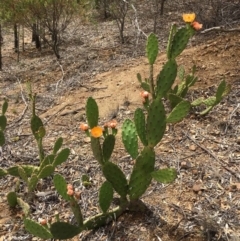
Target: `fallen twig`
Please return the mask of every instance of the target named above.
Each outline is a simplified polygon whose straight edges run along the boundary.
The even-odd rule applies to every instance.
[[[238,174],[234,171],[227,167],[228,163],[225,162],[225,161],[218,159],[218,157],[213,154],[210,150],[205,147],[201,145],[195,140],[186,133],[183,131],[181,132],[189,139],[193,142],[199,147],[207,153],[217,161],[221,164],[222,167],[233,175],[238,179],[240,180],[240,178],[239,174]]]
[[[226,29],[225,26],[216,26],[218,27],[214,27],[206,29],[200,32],[202,34],[203,34],[213,31],[228,32],[240,32],[240,28],[238,28]]]

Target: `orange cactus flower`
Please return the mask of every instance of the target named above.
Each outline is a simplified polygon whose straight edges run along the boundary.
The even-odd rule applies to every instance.
[[[108,124],[108,128],[109,127],[113,129],[116,128],[117,124],[117,121],[115,119],[111,120]]]
[[[87,131],[89,128],[87,124],[81,123],[80,125],[80,129],[83,131]]]
[[[140,94],[144,99],[149,97],[149,92],[145,91],[142,91]]]
[[[98,126],[97,126],[91,129],[91,135],[96,138],[100,138],[98,137],[102,136],[103,132],[102,128]]]
[[[203,25],[199,23],[196,21],[195,21],[191,23],[192,27],[196,30],[198,30],[202,29]]]
[[[183,16],[183,21],[187,23],[191,23],[195,20],[196,14],[194,13],[186,13],[188,14],[183,14],[182,18]]]
[[[74,190],[72,189],[68,189],[67,191],[67,195],[72,196],[74,195]]]

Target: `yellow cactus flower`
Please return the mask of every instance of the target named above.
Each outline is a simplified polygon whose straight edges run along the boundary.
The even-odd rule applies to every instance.
[[[102,128],[98,126],[97,126],[91,129],[91,135],[96,138],[100,138],[98,137],[102,136],[103,132]]]
[[[187,14],[183,14],[183,18],[184,22],[188,23],[192,23],[195,19],[196,15],[195,13],[189,13]]]

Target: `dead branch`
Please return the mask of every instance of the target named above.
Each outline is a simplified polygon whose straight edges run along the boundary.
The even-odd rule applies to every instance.
[[[225,162],[225,161],[218,159],[218,157],[213,154],[210,150],[205,147],[201,145],[195,140],[186,133],[183,130],[182,132],[183,134],[194,143],[203,150],[216,160],[223,168],[233,175],[239,180],[240,180],[240,175],[238,174],[234,171],[227,167],[228,163]]]
[[[202,34],[203,34],[214,31],[225,32],[240,32],[240,28],[236,28],[228,29],[224,26],[216,26],[218,27],[214,27],[206,29],[200,32]]]

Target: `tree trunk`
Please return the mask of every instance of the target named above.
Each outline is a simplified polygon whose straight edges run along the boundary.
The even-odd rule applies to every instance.
[[[19,43],[18,42],[18,27],[16,23],[14,25],[14,48],[16,53],[18,50]]]
[[[161,4],[160,15],[163,15],[164,9],[164,4],[166,0],[161,0]]]
[[[0,23],[0,72],[2,69],[2,45],[3,41],[2,34],[2,27]]]

